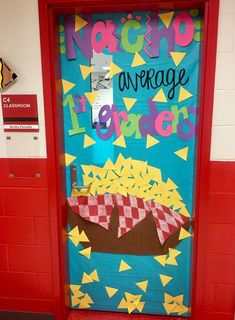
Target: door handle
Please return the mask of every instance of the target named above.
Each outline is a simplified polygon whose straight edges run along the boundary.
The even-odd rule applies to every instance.
[[[70,166],[71,182],[71,187],[78,190],[79,191],[81,191],[83,189],[89,189],[90,187],[90,185],[78,185],[77,178],[77,169],[76,165],[72,165]]]

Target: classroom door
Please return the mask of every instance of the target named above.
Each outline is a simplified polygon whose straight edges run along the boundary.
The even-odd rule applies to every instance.
[[[192,225],[194,206],[194,197],[196,139],[195,135],[197,120],[201,33],[201,16],[198,9],[187,11],[178,11],[113,13],[61,16],[59,30],[64,123],[60,124],[64,129],[67,196],[68,204],[68,236],[71,308],[80,309],[181,316],[190,317]]]

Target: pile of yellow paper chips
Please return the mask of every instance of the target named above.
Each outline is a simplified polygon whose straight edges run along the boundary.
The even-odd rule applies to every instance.
[[[147,161],[136,160],[130,157],[125,159],[121,153],[120,153],[115,163],[108,159],[103,167],[92,165],[81,165],[83,172],[83,183],[90,187],[84,191],[79,192],[74,189],[72,191],[72,196],[83,195],[102,195],[106,193],[114,194],[118,193],[124,196],[130,195],[141,198],[145,201],[151,200],[178,211],[184,216],[191,217],[181,196],[177,190],[179,188],[169,177],[165,183],[162,179],[161,169],[148,165]]]

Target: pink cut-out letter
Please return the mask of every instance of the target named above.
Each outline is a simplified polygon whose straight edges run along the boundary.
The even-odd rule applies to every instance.
[[[155,121],[155,128],[158,134],[162,136],[170,136],[172,133],[172,124],[166,124],[164,127],[164,122],[171,121],[175,120],[174,119],[174,115],[172,112],[168,111],[162,111],[157,117]]]
[[[192,17],[186,12],[180,12],[176,17],[173,23],[173,27],[175,31],[175,41],[179,46],[183,46],[183,47],[187,46],[192,42],[194,35],[194,25]],[[183,25],[184,23],[184,33],[182,33],[180,29],[182,23]]]

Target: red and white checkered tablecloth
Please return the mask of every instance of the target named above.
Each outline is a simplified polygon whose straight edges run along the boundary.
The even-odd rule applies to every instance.
[[[111,195],[113,194],[103,194],[105,195],[87,196],[81,196],[70,198],[68,198],[68,203],[74,212],[86,220],[97,224],[108,230],[110,224],[112,211],[114,207],[115,203],[117,203],[119,216],[118,237],[119,238],[135,227],[139,223],[151,213],[153,215],[159,240],[162,246],[166,240],[189,219],[178,212],[152,201],[145,201],[142,199],[129,195],[126,197],[119,194]]]

